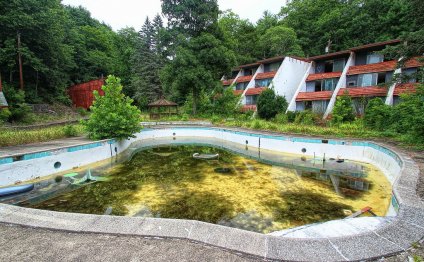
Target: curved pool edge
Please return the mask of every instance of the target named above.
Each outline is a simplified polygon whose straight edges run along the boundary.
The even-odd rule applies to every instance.
[[[345,237],[317,238],[303,239],[271,236],[197,221],[168,219],[120,217],[65,213],[32,209],[0,204],[0,223],[4,223],[63,231],[137,236],[185,239],[253,256],[275,260],[306,261],[352,261],[373,259],[390,256],[403,251],[424,237],[424,203],[417,195],[416,188],[420,171],[415,162],[404,153],[390,146],[378,143],[379,145],[396,153],[402,163],[400,173],[393,185],[393,193],[397,200],[399,207],[398,215],[387,224],[379,229]],[[250,130],[245,132],[255,133]]]

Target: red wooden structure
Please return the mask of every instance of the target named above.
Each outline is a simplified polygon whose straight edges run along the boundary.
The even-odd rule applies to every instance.
[[[101,96],[104,96],[104,92],[101,88],[104,84],[104,80],[102,79],[97,79],[99,80],[94,80],[84,83],[79,84],[72,86],[68,89],[68,93],[75,107],[80,107],[88,110],[93,103],[95,98],[94,97],[93,93],[94,91],[98,91]]]

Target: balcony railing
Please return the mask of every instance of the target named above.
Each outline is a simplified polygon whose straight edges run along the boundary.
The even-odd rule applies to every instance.
[[[308,82],[313,81],[326,79],[337,78],[341,77],[342,73],[343,72],[330,72],[328,73],[324,73],[310,74],[307,79],[306,81]]]

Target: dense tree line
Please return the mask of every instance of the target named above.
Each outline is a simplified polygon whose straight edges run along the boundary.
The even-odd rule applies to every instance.
[[[2,1],[0,3],[0,26],[1,30],[0,39],[0,71],[4,82],[14,87],[19,87],[18,53],[22,55],[26,99],[30,102],[66,100],[65,89],[72,84],[98,78],[109,73],[121,74],[125,69],[123,64],[118,62],[122,55],[118,47],[119,35],[114,32],[107,26],[92,18],[87,10],[77,7],[63,6],[59,0],[31,0],[27,1],[20,0]],[[18,49],[17,40],[19,34],[22,45]]]
[[[4,84],[17,89],[19,85],[18,53],[22,55],[26,98],[27,102],[54,101],[66,101],[66,88],[73,84],[112,74],[121,77],[125,93],[133,98],[141,108],[163,95],[181,104],[189,99],[195,114],[200,100],[206,95],[216,94],[220,87],[219,79],[236,65],[278,55],[310,56],[322,53],[328,44],[332,52],[358,45],[402,37],[410,44],[405,48],[388,50],[398,57],[415,55],[423,51],[423,0],[294,0],[280,10],[265,13],[256,23],[241,18],[230,10],[220,11],[216,0],[162,0],[162,14],[147,18],[142,28],[124,28],[116,33],[108,26],[94,19],[86,9],[61,5],[61,0],[0,0],[0,71]],[[21,47],[17,47],[18,34],[21,40]]]

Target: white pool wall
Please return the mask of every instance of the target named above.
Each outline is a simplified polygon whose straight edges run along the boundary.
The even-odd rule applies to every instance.
[[[381,169],[393,186],[402,169],[401,162],[383,151],[370,146],[368,142],[353,142],[338,140],[328,140],[329,144],[322,143],[320,139],[310,138],[298,138],[283,136],[273,136],[216,128],[186,128],[147,129],[139,133],[134,138],[117,142],[113,140],[100,141],[83,145],[27,154],[23,155],[24,160],[8,162],[8,158],[0,159],[0,180],[0,186],[10,185],[18,181],[24,181],[55,174],[104,160],[121,153],[131,147],[132,143],[145,139],[172,137],[193,137],[201,138],[202,137],[219,139],[230,142],[246,145],[246,140],[248,146],[258,148],[260,143],[260,148],[270,150],[295,154],[301,154],[320,157],[332,158],[336,157],[369,163]],[[58,169],[53,166],[58,162],[62,163]],[[302,149],[306,149],[306,153],[302,153]]]

